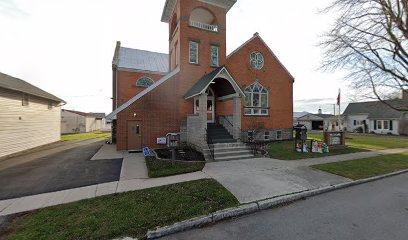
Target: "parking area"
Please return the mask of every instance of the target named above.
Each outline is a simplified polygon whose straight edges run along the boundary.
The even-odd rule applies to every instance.
[[[84,141],[74,147],[60,152],[54,152],[26,162],[0,170],[0,200],[56,191],[109,182],[115,181],[119,181],[122,164],[122,159],[116,159],[91,161],[92,156],[100,149],[104,143],[102,139],[101,141]],[[14,159],[8,159],[9,162]]]

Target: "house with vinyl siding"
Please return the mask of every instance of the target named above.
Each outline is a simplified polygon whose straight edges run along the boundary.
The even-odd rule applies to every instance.
[[[68,134],[83,133],[97,131],[110,130],[110,126],[106,123],[105,113],[89,113],[77,111],[72,110],[62,109],[61,118],[61,134]]]
[[[60,129],[61,107],[65,102],[61,99],[23,80],[1,73],[0,74],[0,142],[0,159],[25,150],[56,142],[60,140]]]
[[[346,120],[346,131],[352,132],[361,130],[367,133],[402,135],[408,135],[408,94],[404,92],[403,99],[388,100],[384,103],[379,101],[364,102],[354,103],[350,103],[343,114]]]

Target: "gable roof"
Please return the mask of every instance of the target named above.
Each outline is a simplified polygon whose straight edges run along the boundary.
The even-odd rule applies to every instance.
[[[196,83],[187,93],[183,98],[188,99],[198,95],[202,93],[206,90],[213,80],[217,78],[221,73],[225,72],[229,79],[227,79],[233,87],[236,92],[243,96],[245,95],[241,89],[229,73],[227,69],[223,66],[218,68],[212,72],[204,76],[198,81]]]
[[[95,117],[95,114],[93,113],[87,113],[73,110],[63,109],[62,108],[62,112],[70,112],[81,116],[90,117]]]
[[[299,118],[311,113],[304,111],[301,112],[293,112],[293,117],[295,118]]]
[[[115,51],[115,55],[113,60],[113,64],[119,68],[132,70],[139,71],[144,71],[162,74],[167,74],[169,71],[169,55],[167,54],[148,51],[130,48],[120,47],[120,42],[118,42],[119,46]]]
[[[392,106],[398,109],[398,110],[392,108],[384,103],[380,101],[363,102],[355,103],[350,103],[347,107],[343,114],[345,115],[362,114],[368,114],[368,119],[382,119],[386,118],[391,119],[397,119],[401,118],[402,114],[408,110],[408,99],[398,99],[394,100],[387,100],[386,102]]]
[[[320,120],[329,119],[337,117],[337,116],[330,114],[315,114],[309,113],[303,116],[298,118],[298,120]]]
[[[95,118],[97,119],[101,119],[105,118],[106,114],[104,113],[94,113]]]
[[[106,119],[111,120],[112,120],[116,119],[116,115],[120,112],[122,111],[141,98],[145,95],[153,90],[157,87],[171,78],[180,72],[180,67],[177,67],[177,68],[159,80],[155,82],[155,83],[138,94],[127,102],[122,105],[106,116]]]
[[[273,56],[277,61],[280,66],[286,71],[288,75],[292,78],[293,82],[295,81],[293,76],[288,70],[277,57],[271,49],[261,37],[258,32],[256,32],[253,37],[248,40],[232,52],[227,56],[227,60],[233,55],[239,51],[248,44],[252,41],[257,38],[259,38],[262,43],[266,46],[268,50]]]
[[[65,101],[39,88],[23,80],[8,75],[0,72],[0,87],[2,88],[20,92],[31,95],[49,100],[51,100],[55,102],[65,103]]]

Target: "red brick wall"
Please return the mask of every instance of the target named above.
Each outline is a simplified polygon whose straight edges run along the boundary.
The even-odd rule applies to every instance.
[[[178,76],[174,76],[173,78],[168,80],[121,112],[117,115],[117,150],[127,150],[127,121],[138,120],[142,121],[141,134],[142,132],[142,147],[163,147],[156,144],[156,137],[165,137],[168,132],[177,132],[180,130],[181,120],[182,116],[177,115],[178,99],[174,97],[173,93],[176,91]]]
[[[226,14],[224,9],[212,5],[197,1],[185,0],[180,0],[180,7],[179,11],[180,21],[179,25],[180,33],[179,37],[180,51],[180,66],[181,70],[180,75],[180,79],[178,89],[178,95],[180,103],[179,114],[183,116],[186,116],[193,113],[193,99],[185,100],[183,97],[200,78],[216,69],[215,67],[211,67],[210,57],[211,55],[210,49],[212,44],[217,44],[219,47],[219,62],[220,66],[225,65],[226,61]],[[196,7],[202,7],[212,12],[216,19],[220,31],[216,33],[202,30],[189,26],[189,20],[190,14]],[[199,65],[189,64],[189,40],[199,41]]]
[[[293,114],[293,80],[284,68],[279,64],[278,60],[274,57],[263,43],[261,39],[257,37],[247,44],[237,52],[232,55],[228,60],[227,67],[230,73],[243,90],[248,86],[255,82],[258,77],[260,84],[269,89],[269,116],[244,116],[244,109],[242,109],[242,130],[250,129],[253,123],[263,126],[268,129],[273,129],[292,128]],[[250,55],[253,51],[257,51],[263,54],[264,60],[264,67],[260,70],[253,69],[250,65]],[[244,99],[242,104],[244,107]]]
[[[142,91],[146,89],[147,88],[141,87],[137,87],[136,85],[136,81],[141,78],[143,77],[147,77],[151,78],[155,82],[161,79],[164,75],[154,74],[149,74],[137,72],[123,71],[118,71],[118,107],[125,103],[132,98],[138,94]]]

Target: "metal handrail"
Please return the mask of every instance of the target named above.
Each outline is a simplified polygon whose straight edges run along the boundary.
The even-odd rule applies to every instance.
[[[211,160],[215,160],[214,155],[214,145],[212,139],[209,135],[208,129],[206,129],[206,132],[207,144],[209,148],[211,156]]]
[[[240,127],[236,127],[230,122],[226,116],[220,115],[219,118],[221,118],[225,119],[225,120],[231,127],[236,128],[237,128],[240,134],[240,136],[239,140],[242,140],[243,138],[243,133]]]

